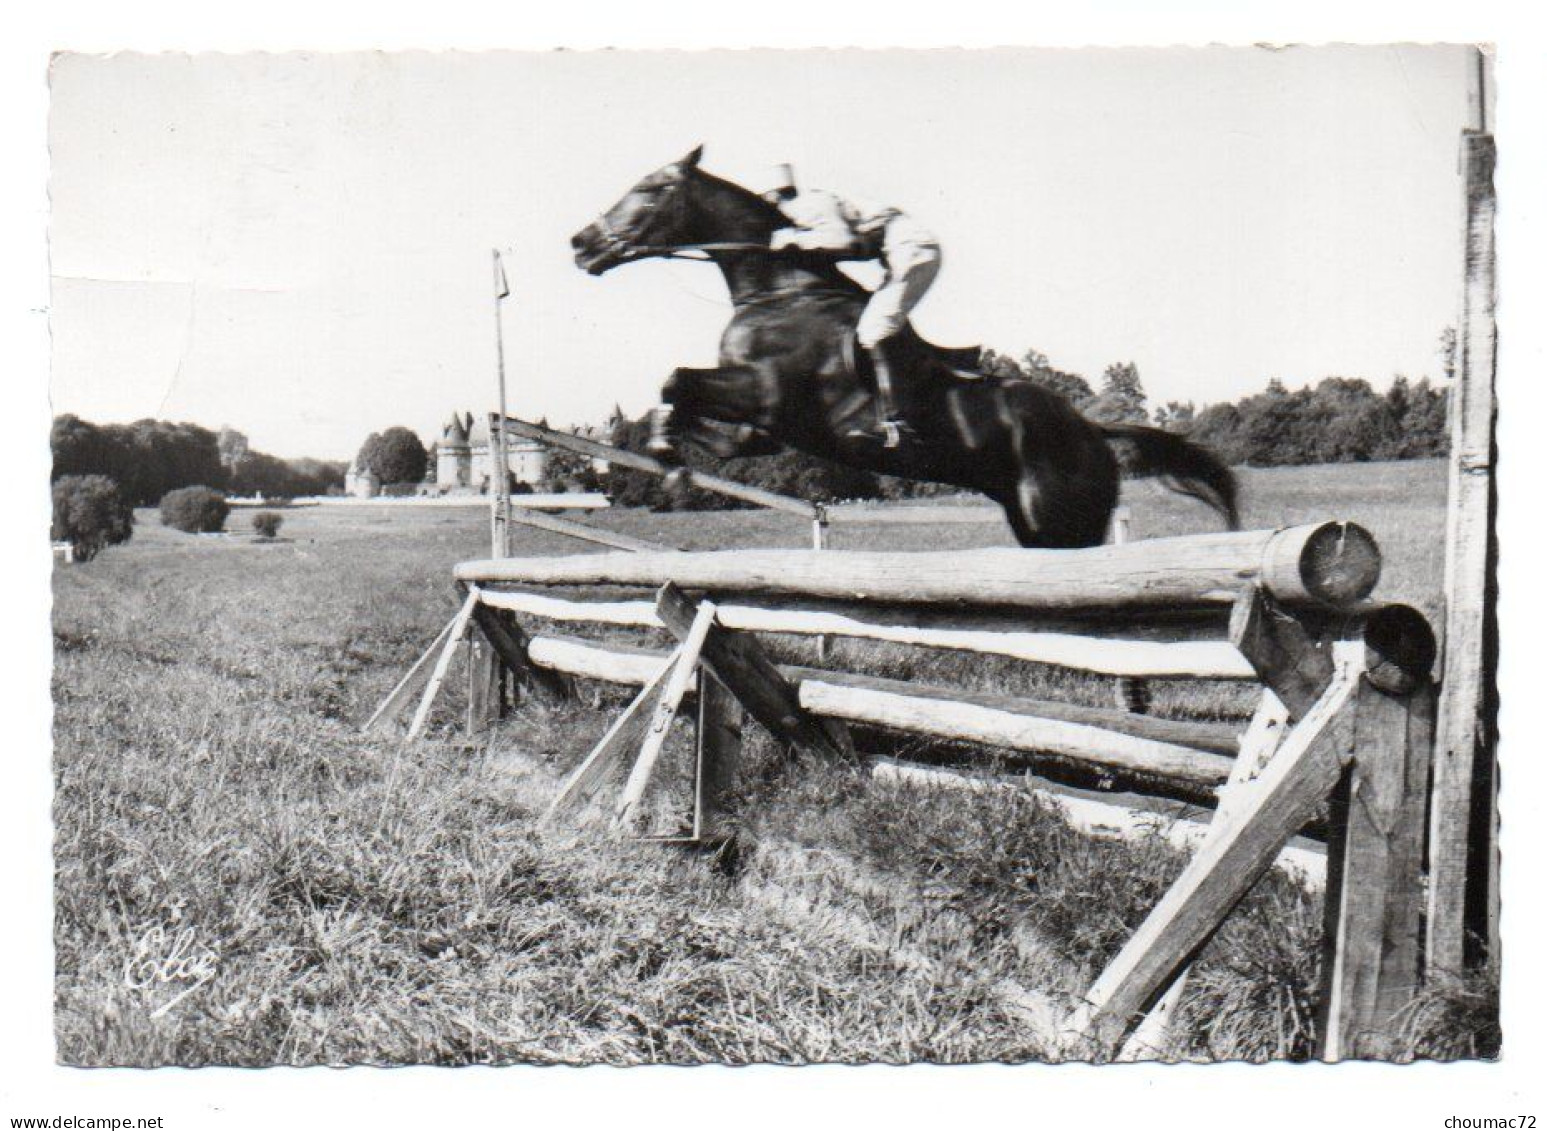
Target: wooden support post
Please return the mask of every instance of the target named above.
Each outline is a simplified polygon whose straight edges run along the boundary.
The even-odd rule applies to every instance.
[[[1252,588],[1242,593],[1233,607],[1230,624],[1230,639],[1253,667],[1262,683],[1282,702],[1291,720],[1298,720],[1319,699],[1333,676],[1334,664],[1330,647],[1312,639],[1299,620],[1283,611],[1260,589]]]
[[[1328,850],[1328,878],[1320,1002],[1321,1057],[1327,1060],[1390,1056],[1390,1020],[1413,998],[1420,985],[1421,922],[1423,906],[1425,816],[1434,751],[1435,693],[1431,675],[1437,653],[1433,630],[1422,615],[1407,606],[1389,606],[1368,617],[1364,625],[1364,669],[1353,712],[1353,759],[1333,799]]]
[[[642,735],[662,694],[667,676],[674,668],[669,661],[639,693],[603,736],[589,754],[566,779],[541,819],[541,823],[550,823],[559,813],[581,804],[591,797]]]
[[[800,706],[798,691],[779,671],[750,634],[735,632],[711,623],[704,638],[700,662],[734,694],[752,716],[784,743],[826,758],[848,758],[853,750],[843,724],[815,718]],[[688,640],[697,617],[699,605],[669,581],[658,593],[657,612],[665,626],[680,640]]]
[[[563,679],[552,672],[532,664],[528,656],[528,639],[513,617],[487,605],[480,601],[473,610],[473,619],[484,638],[499,658],[500,664],[510,675],[515,686],[532,689],[551,699],[566,698],[567,691]]]
[[[1330,828],[1322,987],[1320,997],[1322,1058],[1330,1062],[1353,1057],[1390,1057],[1388,1035],[1391,1018],[1418,992],[1423,896],[1424,819],[1431,764],[1435,698],[1429,682],[1407,694],[1387,694],[1366,677],[1361,682],[1353,712],[1353,760],[1335,796]]]
[[[698,660],[706,637],[714,624],[715,608],[712,602],[706,600],[699,605],[693,621],[676,654],[670,674],[653,709],[643,742],[616,808],[616,823],[623,828],[630,828],[635,824],[639,807],[683,699],[698,674]]]
[[[1493,529],[1496,499],[1493,471],[1496,456],[1494,387],[1496,366],[1494,227],[1496,204],[1493,181],[1495,150],[1492,135],[1469,131],[1463,135],[1463,166],[1465,177],[1465,273],[1455,378],[1450,399],[1451,453],[1447,531],[1445,653],[1438,716],[1431,811],[1427,959],[1430,971],[1459,974],[1465,965],[1467,928],[1491,945],[1490,963],[1497,960],[1497,870],[1496,815],[1489,796],[1474,798],[1474,791],[1493,789],[1494,774],[1492,683],[1496,667],[1497,629],[1494,608],[1496,545]]]
[[[467,674],[468,679],[466,733],[469,738],[474,738],[487,731],[491,722],[498,717],[500,709],[499,682],[501,672],[497,655],[483,636],[472,636],[468,641]]]
[[[471,588],[464,603],[451,624],[443,647],[431,673],[426,687],[405,736],[405,740],[413,740],[419,736],[428,720],[429,713],[447,674],[453,655],[466,634],[474,611],[479,602],[479,591],[476,586]]]
[[[708,672],[701,672],[699,688],[693,836],[698,841],[728,836],[730,831],[725,824],[728,796],[733,786],[741,748],[744,711],[736,697],[716,678]]]
[[[1150,688],[1147,682],[1141,679],[1121,676],[1116,683],[1116,704],[1118,708],[1137,714],[1147,714],[1151,704]],[[1110,524],[1109,543],[1116,545],[1126,544],[1129,540],[1131,514],[1128,506],[1118,506],[1113,511]]]

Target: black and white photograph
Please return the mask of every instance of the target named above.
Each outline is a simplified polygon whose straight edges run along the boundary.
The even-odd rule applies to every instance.
[[[1501,1017],[1505,970],[1535,961],[1529,936],[1505,938],[1501,874],[1536,863],[1498,848],[1519,734],[1499,725],[1497,169],[1511,160],[1494,44],[1463,41],[931,49],[59,51],[46,61],[51,690],[52,1060],[69,1069],[612,1066],[1013,1066],[1033,1082],[1079,1071],[1092,1090],[1140,1070],[1162,1081],[1195,1065],[1428,1065],[1508,1061],[1516,1030]]]

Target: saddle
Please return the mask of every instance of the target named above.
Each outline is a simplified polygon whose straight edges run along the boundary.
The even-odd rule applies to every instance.
[[[982,380],[982,346],[944,347],[927,341],[909,328],[904,331],[898,344],[910,361],[926,364],[931,361],[966,378]],[[874,367],[868,351],[859,346],[855,332],[851,330],[846,333],[843,342],[843,356],[846,368],[863,382],[874,382]]]

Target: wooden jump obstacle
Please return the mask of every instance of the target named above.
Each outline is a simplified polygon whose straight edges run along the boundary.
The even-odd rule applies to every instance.
[[[735,831],[726,800],[747,715],[790,747],[827,758],[856,759],[849,725],[1012,751],[1035,766],[1074,765],[1220,799],[1190,865],[1067,1020],[1070,1055],[1141,1055],[1176,996],[1186,966],[1258,877],[1284,859],[1291,840],[1330,800],[1332,815],[1325,869],[1328,953],[1324,963],[1322,1055],[1328,1059],[1380,1054],[1391,1018],[1419,986],[1424,810],[1432,745],[1434,637],[1418,612],[1369,600],[1381,572],[1379,550],[1370,534],[1349,523],[1325,523],[1282,530],[1172,538],[1074,551],[976,550],[943,554],[789,550],[609,553],[559,558],[496,558],[457,565],[454,578],[467,596],[455,619],[372,721],[377,726],[421,694],[411,731],[421,724],[456,641],[475,629],[520,683],[540,694],[561,694],[571,678],[597,679],[641,688],[633,701],[561,787],[545,819],[577,809],[620,775],[626,779],[611,808],[618,829],[634,833],[672,721],[690,699],[697,702],[691,827],[667,839],[716,845]],[[1258,710],[1243,734],[1233,728],[772,663],[757,639],[760,634],[841,636],[1003,656],[1131,678],[1253,680],[1263,685]],[[674,644],[668,651],[536,631],[532,620],[664,630]]]
[[[471,664],[470,727],[497,705],[496,672],[541,695],[564,695],[572,678],[598,679],[643,689],[561,787],[547,819],[579,806],[629,766],[613,815],[620,828],[633,829],[673,720],[687,701],[697,702],[691,829],[675,840],[717,844],[733,831],[726,802],[748,714],[788,746],[827,757],[854,758],[850,723],[996,748],[1217,794],[1213,821],[1181,832],[1196,851],[1181,875],[1065,1020],[1070,1055],[1133,1056],[1160,1049],[1190,961],[1265,870],[1295,856],[1288,843],[1320,807],[1328,806],[1320,1055],[1328,1060],[1384,1054],[1394,1018],[1427,977],[1459,973],[1467,928],[1485,934],[1487,959],[1497,962],[1497,860],[1491,808],[1481,853],[1468,843],[1472,792],[1496,787],[1489,684],[1492,672],[1494,330],[1492,139],[1481,127],[1464,138],[1467,263],[1454,408],[1443,708],[1436,742],[1435,635],[1410,607],[1371,602],[1381,563],[1373,538],[1350,524],[1154,541],[1082,551],[973,551],[940,555],[739,551],[685,554],[603,532],[550,529],[630,552],[561,559],[510,558],[508,501],[495,500],[493,558],[456,567],[463,606],[367,724],[380,728],[419,697],[408,734],[420,732],[460,640],[483,650],[486,665]],[[1137,707],[1145,679],[1256,680],[1263,688],[1245,732],[1148,716],[771,663],[754,634],[836,636],[1010,657],[1114,676]],[[507,417],[501,352],[500,412],[491,418],[491,435],[518,434],[656,475],[683,475],[700,487],[811,518],[814,548],[825,546],[822,508],[745,487]],[[517,618],[666,630],[675,644],[666,651],[531,632]],[[1096,829],[1114,822],[1115,807],[1051,796],[1070,820]],[[941,771],[878,761],[875,775],[936,783],[956,780]],[[496,303],[508,294],[496,254]]]

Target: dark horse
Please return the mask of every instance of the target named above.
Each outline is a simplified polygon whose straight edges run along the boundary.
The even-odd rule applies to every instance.
[[[1111,443],[1122,445],[1128,473],[1164,476],[1168,485],[1213,507],[1234,529],[1237,517],[1235,480],[1231,471],[1203,448],[1157,428],[1091,423],[1058,394],[1032,382],[981,375],[975,350],[942,350],[907,330],[898,348],[895,380],[901,413],[914,434],[902,447],[888,450],[862,434],[875,415],[873,388],[852,333],[869,293],[840,270],[833,255],[768,251],[769,235],[787,224],[778,209],[755,194],[698,169],[701,148],[640,180],[611,210],[571,238],[577,264],[595,276],[634,259],[700,253],[721,267],[735,311],[722,337],[718,368],[674,370],[662,392],[675,428],[721,457],[774,453],[786,445],[826,459],[871,471],[978,490],[1001,505],[1021,546],[1080,548],[1102,543],[1118,496],[1120,469]]]

